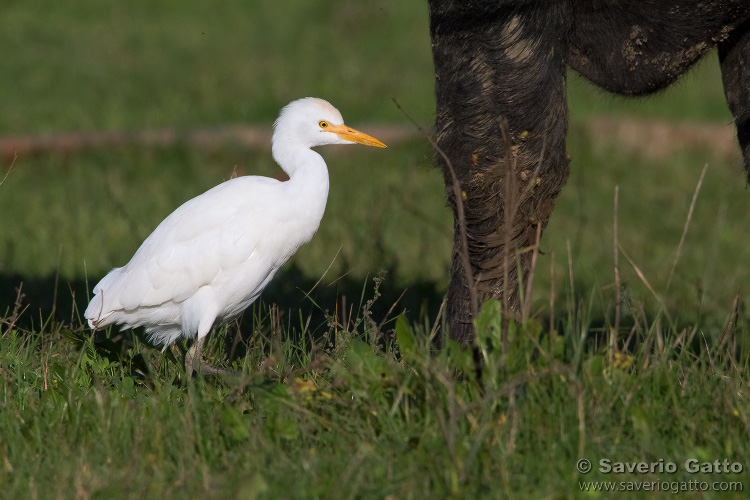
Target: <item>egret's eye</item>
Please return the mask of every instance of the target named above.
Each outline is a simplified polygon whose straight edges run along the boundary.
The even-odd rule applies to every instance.
[[[320,128],[324,129],[328,127],[329,125],[327,121],[320,121],[319,124]]]

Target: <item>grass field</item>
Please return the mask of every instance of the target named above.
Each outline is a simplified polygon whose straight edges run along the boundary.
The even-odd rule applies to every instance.
[[[629,120],[647,131],[652,124],[723,128],[730,122],[714,52],[675,87],[658,96],[632,101],[607,96],[572,74],[569,79],[571,176],[542,240],[528,320],[513,326],[514,350],[502,361],[497,355],[499,316],[492,303],[479,321],[484,372],[478,379],[469,354],[452,345],[438,354],[429,347],[430,334],[442,335],[440,309],[450,258],[452,219],[445,205],[441,174],[432,168],[432,150],[417,134],[381,152],[365,148],[321,148],[331,173],[331,195],[319,233],[290,262],[239,325],[217,331],[209,350],[213,360],[243,371],[242,379],[182,381],[179,346],[162,355],[136,336],[101,331],[93,338],[79,319],[88,291],[111,267],[123,265],[153,228],[179,204],[237,173],[278,176],[268,149],[249,150],[232,143],[205,150],[189,144],[150,148],[139,144],[2,157],[0,188],[0,498],[627,498],[673,498],[672,488],[697,480],[735,491],[681,493],[688,498],[745,498],[750,464],[748,293],[750,246],[744,237],[750,209],[738,148],[686,142],[646,150],[592,126],[596,119]],[[427,127],[433,119],[433,77],[425,4],[414,2],[231,1],[209,4],[189,2],[7,2],[0,17],[0,82],[0,136],[158,129],[188,130],[239,124],[270,126],[283,104],[310,94],[330,100],[355,128],[409,124],[391,98]],[[618,358],[605,348],[615,314],[613,215],[615,185],[619,187],[618,232],[623,302]],[[667,491],[634,493],[581,492],[584,480],[657,482]],[[600,461],[676,463],[677,473],[605,474],[598,469]],[[743,464],[743,473],[691,474],[684,468],[686,459]],[[676,255],[701,172],[708,165],[677,259]],[[590,475],[575,471],[581,457],[595,464]]]

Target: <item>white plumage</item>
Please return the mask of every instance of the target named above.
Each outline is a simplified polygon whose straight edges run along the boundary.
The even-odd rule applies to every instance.
[[[380,147],[386,146],[376,139],[345,126],[339,111],[323,99],[307,98],[292,102],[283,109],[274,126],[272,141],[273,157],[290,178],[285,182],[258,176],[239,177],[225,182],[186,202],[166,218],[143,243],[127,265],[112,270],[94,287],[94,296],[84,314],[93,329],[115,324],[127,328],[144,327],[154,343],[165,347],[180,337],[197,337],[198,352],[213,325],[234,319],[257,298],[279,269],[317,230],[324,212],[329,188],[327,167],[322,157],[309,148],[320,145],[357,143]]]

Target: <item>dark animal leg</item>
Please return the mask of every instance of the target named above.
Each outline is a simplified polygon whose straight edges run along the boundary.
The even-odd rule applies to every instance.
[[[490,298],[498,298],[510,309],[517,309],[519,273],[524,277],[529,269],[531,253],[519,254],[519,250],[535,245],[536,225],[545,226],[553,209],[555,199],[567,179],[569,163],[564,150],[567,127],[566,74],[568,24],[571,14],[568,2],[531,2],[517,8],[505,6],[502,2],[467,2],[463,0],[430,0],[430,26],[436,75],[437,143],[452,165],[456,180],[441,155],[437,158],[444,171],[449,203],[454,212],[456,237],[446,306],[451,338],[467,345],[474,341],[472,297],[480,302]],[[463,223],[469,248],[464,247],[460,236]],[[501,129],[505,121],[509,130],[506,139]],[[463,209],[463,221],[458,212],[459,202]],[[470,270],[464,265],[468,254]]]
[[[570,35],[570,66],[586,78],[611,92],[627,95],[641,95],[655,92],[671,84],[716,44],[725,40],[743,19],[748,19],[750,12],[747,2],[724,0],[697,2],[693,0],[676,0],[668,2],[661,0],[578,0],[573,3],[573,22]]]
[[[736,125],[738,138],[743,154],[747,182],[750,183],[750,20],[741,25],[731,33],[728,39],[720,43],[718,48],[726,99]]]
[[[735,119],[750,181],[750,45],[750,3],[746,0],[577,0],[545,2],[429,0],[430,24],[436,80],[438,163],[443,166],[449,202],[454,211],[456,235],[447,304],[451,338],[467,344],[474,339],[472,320],[478,303],[490,297],[501,299],[509,310],[517,309],[519,276],[527,276],[530,258],[518,250],[533,246],[536,226],[545,227],[556,197],[567,179],[568,163],[564,153],[567,122],[565,67],[567,63],[583,76],[613,93],[641,96],[661,89],[673,82],[712,47],[718,43],[727,99]],[[504,118],[508,125],[507,140],[503,138],[500,124]]]

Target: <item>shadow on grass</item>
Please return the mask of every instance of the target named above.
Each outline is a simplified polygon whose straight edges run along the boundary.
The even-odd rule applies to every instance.
[[[324,339],[330,340],[331,324],[334,317],[340,331],[351,331],[351,326],[367,311],[370,317],[364,320],[378,325],[382,341],[387,341],[399,315],[404,312],[411,322],[432,325],[443,320],[439,316],[444,291],[434,282],[419,282],[406,289],[394,285],[388,277],[392,272],[366,278],[345,276],[333,281],[326,277],[320,281],[307,276],[295,265],[282,268],[257,302],[249,307],[240,319],[239,332],[233,324],[220,339],[220,348],[227,360],[243,358],[252,339],[259,334],[267,338],[278,332],[283,332],[283,340],[309,348]],[[89,280],[58,280],[53,276],[41,278],[0,274],[0,318],[6,331],[9,324],[23,332],[58,331],[81,348],[88,339],[92,339],[99,354],[113,361],[119,360],[125,350],[136,342],[149,344],[141,329],[123,334],[100,332],[91,338],[91,331],[82,321],[82,314],[88,303],[88,292],[100,278]],[[586,330],[583,346],[587,352],[597,353],[606,352],[611,324],[607,308],[584,311],[574,306],[568,313],[556,316],[554,328],[557,332]],[[733,324],[720,329],[711,328],[704,332],[701,325],[680,319],[670,328],[663,326],[680,337],[680,348],[697,355],[706,341],[709,345],[720,345],[731,328],[733,338],[737,329],[739,344],[749,342],[745,310],[735,312]],[[633,318],[623,318],[620,327],[621,350],[626,353],[635,353],[645,338],[653,338],[652,325],[636,325]],[[538,342],[550,336],[548,311],[536,319],[540,324]],[[561,358],[569,362],[574,358],[575,344],[565,346]],[[129,362],[133,368],[145,373],[147,368],[140,369],[141,361],[134,359]],[[588,299],[582,295],[575,297],[574,304],[585,304]],[[654,311],[650,319],[659,315]]]
[[[263,293],[260,300],[266,305],[275,305],[280,312],[282,325],[299,323],[300,315],[313,331],[325,330],[330,316],[334,315],[344,324],[350,316],[360,314],[365,303],[373,300],[375,282],[372,276],[366,278],[345,276],[332,282],[326,276],[316,287],[317,280],[304,275],[297,266],[287,266],[279,271],[272,282]],[[54,276],[30,277],[17,274],[0,274],[0,317],[6,321],[13,320],[14,326],[27,331],[36,331],[51,320],[55,323],[63,323],[75,330],[83,324],[83,313],[88,303],[89,294],[101,277],[92,278],[87,282],[82,279],[68,280],[58,279]],[[413,321],[427,317],[432,324],[438,315],[443,297],[443,292],[435,282],[418,282],[405,289],[392,284],[386,272],[378,288],[379,296],[369,309],[376,324],[393,319],[404,311]],[[252,305],[243,316],[241,327],[244,336],[252,333]]]

